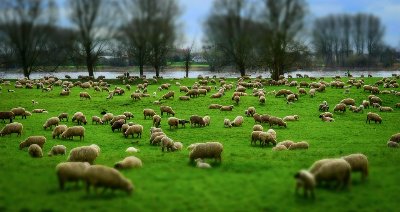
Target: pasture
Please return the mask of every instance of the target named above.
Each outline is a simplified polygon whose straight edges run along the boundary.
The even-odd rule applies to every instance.
[[[22,123],[24,127],[21,138],[15,134],[0,137],[0,211],[119,211],[123,210],[138,211],[317,211],[324,209],[354,211],[393,211],[398,207],[396,199],[400,190],[398,185],[400,149],[387,148],[386,143],[391,135],[400,132],[400,109],[393,106],[400,101],[400,96],[391,94],[377,94],[383,101],[383,105],[392,107],[394,112],[383,112],[371,107],[362,113],[347,112],[334,114],[335,122],[322,122],[319,117],[318,105],[325,100],[329,103],[331,113],[336,104],[348,97],[355,99],[357,106],[371,94],[362,90],[351,87],[348,95],[341,89],[327,87],[325,92],[319,93],[313,98],[304,94],[294,104],[286,104],[286,98],[266,94],[266,104],[260,104],[257,97],[252,96],[252,89],[247,89],[248,96],[242,96],[237,106],[231,99],[233,90],[227,91],[222,98],[212,99],[210,95],[217,92],[212,84],[212,91],[204,97],[193,98],[188,101],[182,101],[177,98],[183,95],[175,83],[190,86],[198,79],[164,80],[148,86],[150,96],[134,102],[129,96],[136,88],[136,83],[132,83],[132,90],[128,91],[121,81],[110,81],[111,87],[119,86],[125,89],[125,94],[106,101],[107,92],[97,92],[92,89],[85,90],[92,96],[91,100],[80,100],[79,93],[84,89],[73,87],[69,96],[60,96],[61,87],[55,87],[51,92],[43,92],[39,89],[17,89],[12,85],[2,85],[0,97],[0,112],[20,106],[29,111],[38,108],[45,108],[49,113],[35,113],[25,119],[18,117],[13,121]],[[64,191],[59,190],[55,169],[57,164],[66,160],[72,147],[94,144],[100,145],[101,153],[94,163],[110,166],[129,155],[125,150],[132,145],[141,151],[134,154],[142,160],[144,166],[140,169],[122,170],[122,174],[133,182],[135,189],[131,197],[122,191],[86,194],[84,184],[69,183]],[[316,200],[308,199],[294,195],[295,181],[293,176],[298,170],[307,168],[316,160],[347,155],[354,153],[362,153],[368,156],[370,172],[367,182],[361,182],[359,173],[353,173],[351,189],[339,191],[322,187],[316,188]],[[176,113],[175,117],[188,120],[191,115],[211,116],[210,126],[169,129],[166,114],[162,118],[161,127],[169,137],[184,144],[184,150],[173,152],[162,152],[160,146],[149,146],[150,129],[153,120],[143,118],[143,108],[152,108],[160,115],[160,106],[152,103],[171,90],[175,92],[175,98],[161,101],[163,105],[171,106]],[[250,136],[254,122],[253,118],[244,116],[244,111],[250,106],[254,106],[259,114],[268,114],[279,117],[297,114],[301,119],[288,123],[286,128],[274,126],[278,140],[307,141],[310,145],[308,150],[283,151],[273,152],[271,146],[250,145]],[[71,122],[72,115],[78,111],[84,112],[88,120],[84,141],[75,136],[74,141],[52,138],[50,129],[44,130],[42,126],[47,119],[65,112],[69,114],[69,121],[61,123],[72,127],[77,124]],[[117,115],[127,111],[132,112],[135,117],[129,121],[143,125],[145,130],[141,138],[125,138],[120,131],[112,132],[110,125],[91,124],[91,116],[101,116],[103,110]],[[218,165],[209,159],[213,169],[199,169],[189,162],[187,146],[194,142],[218,141],[223,144],[222,163]],[[47,137],[43,158],[31,158],[26,149],[18,150],[18,144],[30,135],[42,135]],[[245,117],[242,127],[224,128],[223,121],[226,117],[232,120],[239,115]],[[67,146],[67,155],[48,157],[47,152],[57,143]],[[383,118],[382,124],[365,123],[367,112],[376,112]],[[234,106],[233,112],[207,109],[211,103]],[[295,91],[297,87],[279,86],[263,86],[267,92],[284,88]],[[171,83],[170,90],[157,90],[161,83]],[[365,78],[365,84],[373,84],[381,78]],[[238,79],[227,79],[227,83],[236,83]],[[265,131],[270,127],[263,124]],[[32,99],[39,103],[32,105]],[[310,79],[290,79],[301,81]],[[16,92],[6,92],[11,88]],[[7,122],[0,124],[2,129]],[[158,97],[152,97],[154,91]],[[345,83],[348,78],[341,78]],[[324,80],[330,82],[331,78]]]

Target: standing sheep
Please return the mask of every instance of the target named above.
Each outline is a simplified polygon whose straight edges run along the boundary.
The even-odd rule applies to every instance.
[[[245,111],[245,115],[248,116],[253,116],[256,112],[256,111],[255,107],[250,107],[246,110]]]
[[[130,180],[124,177],[118,170],[101,165],[93,165],[84,170],[84,176],[86,183],[86,190],[88,194],[91,186],[92,186],[96,189],[98,187],[111,188],[112,190],[116,189],[120,189],[125,191],[130,195],[133,189],[133,186]]]
[[[0,112],[0,119],[2,119],[3,123],[5,123],[5,119],[9,119],[10,123],[12,123],[12,122],[15,117],[14,113],[10,111],[6,111],[4,112]]]
[[[204,115],[203,120],[205,124],[205,126],[209,126],[210,124],[210,118],[211,120],[210,116],[205,116]]]
[[[179,123],[179,119],[175,117],[169,117],[167,121],[167,122],[170,127],[170,129],[173,127],[178,128]]]
[[[91,164],[92,164],[99,154],[99,153],[98,149],[92,146],[80,146],[82,147],[77,147],[72,149],[69,154],[68,160],[66,161],[73,162],[87,162]]]
[[[17,133],[17,136],[21,136],[23,129],[23,125],[21,123],[15,122],[13,123],[7,124],[0,132],[0,136],[9,135],[11,136],[12,133]]]
[[[81,126],[80,126],[74,126],[66,129],[61,135],[62,138],[65,139],[69,139],[73,140],[73,136],[79,136],[81,141],[83,137],[84,140],[85,128]]]
[[[90,101],[91,97],[89,94],[90,93],[84,92],[80,92],[80,98],[83,99],[89,99]]]
[[[92,125],[95,121],[96,124],[103,124],[103,122],[100,117],[96,116],[92,116]]]
[[[173,140],[170,138],[166,136],[162,138],[161,141],[161,146],[162,148],[161,149],[163,153],[165,148],[166,148],[168,152],[169,151],[174,151],[176,150],[174,144]]]
[[[59,135],[60,135],[67,130],[68,126],[67,128],[67,125],[59,125],[55,127],[52,133],[52,137],[53,139],[57,136],[59,139]]]
[[[43,147],[46,142],[46,137],[42,136],[30,136],[25,140],[23,141],[19,144],[19,148],[20,150],[26,147],[28,147],[33,144],[36,144],[40,146],[40,148],[44,148]]]
[[[167,113],[167,117],[170,113],[172,116],[175,116],[175,113],[171,107],[167,106],[160,106],[161,117],[165,111]]]
[[[233,127],[237,127],[242,126],[243,122],[244,121],[243,116],[237,116],[231,123],[231,124]]]
[[[382,123],[382,119],[378,114],[370,112],[368,112],[366,122],[366,123],[368,122],[369,124],[371,120],[375,122],[375,123],[379,122],[380,124]]]
[[[230,127],[228,128],[232,127],[232,124],[230,123],[232,123],[229,119],[225,118],[224,121],[224,127]]]
[[[190,118],[190,122],[192,127],[197,125],[201,127],[204,127],[205,126],[205,122],[204,122],[203,118],[197,115],[192,115]]]
[[[123,159],[123,160],[118,162],[114,164],[114,168],[119,169],[126,169],[137,168],[141,168],[142,166],[142,161],[138,158],[134,156],[130,156]]]
[[[344,112],[346,111],[346,105],[344,103],[340,103],[336,105],[335,104],[334,111],[335,112],[337,111]]]
[[[286,121],[285,123],[282,119],[277,117],[271,116],[269,119],[269,123],[271,128],[274,125],[282,126],[286,128],[287,128],[287,126]]]
[[[145,120],[147,116],[152,117],[157,114],[155,112],[153,109],[145,109],[143,110],[144,118]]]
[[[303,187],[303,192],[304,197],[307,197],[309,192],[312,198],[315,198],[314,189],[316,185],[315,179],[313,174],[306,170],[301,170],[295,174],[294,177],[296,180],[296,186],[295,193],[298,194],[298,192],[299,188]]]
[[[39,158],[43,157],[43,153],[41,148],[40,146],[36,144],[33,144],[29,146],[28,151],[28,152],[30,156],[35,158]]]
[[[161,117],[159,115],[155,115],[152,117],[153,121],[153,127],[157,127],[156,128],[160,127],[161,123]]]
[[[350,164],[352,172],[361,172],[361,178],[364,182],[368,175],[368,161],[367,157],[363,154],[352,154],[342,157],[345,160]]]
[[[59,163],[56,167],[56,174],[58,178],[60,189],[63,190],[66,182],[77,182],[81,180],[84,180],[84,172],[89,166],[90,168],[90,164],[86,162],[61,162],[63,163]]]
[[[48,156],[59,155],[65,155],[66,153],[66,147],[63,145],[55,145],[55,147],[54,145],[48,153]]]
[[[65,118],[68,123],[68,113],[61,113],[61,115],[60,113],[58,117],[60,121],[63,121]]]
[[[200,143],[198,144],[190,151],[189,156],[191,162],[193,162],[195,159],[200,158],[204,159],[205,158],[213,158],[217,161],[221,162],[221,154],[223,150],[223,146],[221,143],[217,142],[208,142],[206,143]]]
[[[253,131],[263,131],[263,126],[258,124],[253,126]]]
[[[50,130],[54,124],[55,127],[56,126],[60,125],[59,124],[60,120],[58,117],[52,117],[48,119],[43,126],[43,127],[45,130],[50,127]]]
[[[322,164],[322,166],[315,172],[314,176],[318,184],[319,183],[326,181],[336,181],[338,185],[338,189],[339,189],[345,186],[347,187],[350,185],[351,173],[351,167],[349,163],[343,159],[332,159]]]
[[[261,132],[259,135],[260,142],[261,146],[268,145],[270,144],[268,143],[273,143],[271,144],[276,145],[277,141],[276,143],[276,135],[273,135],[273,133],[267,132]]]
[[[132,139],[134,136],[134,134],[137,134],[137,137],[140,138],[141,138],[141,137],[143,130],[143,126],[138,124],[137,125],[133,125],[128,128],[125,133],[125,135],[126,139],[129,135],[132,135]]]

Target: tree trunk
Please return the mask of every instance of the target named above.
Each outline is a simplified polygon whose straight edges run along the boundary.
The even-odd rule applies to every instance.
[[[90,49],[91,48],[86,48],[86,62],[87,68],[89,75],[89,77],[94,77],[94,64],[92,59],[92,55]]]
[[[157,65],[155,66],[154,67],[156,72],[156,76],[158,79],[160,71],[160,67]]]
[[[29,68],[25,66],[23,67],[23,71],[24,77],[25,77],[29,79],[30,77],[30,75]]]
[[[189,64],[186,60],[185,65],[185,70],[186,76],[185,74],[186,78],[188,78],[189,72]]]
[[[143,64],[140,64],[139,66],[140,76],[143,76],[144,75],[143,68]]]
[[[245,76],[246,72],[245,71],[245,66],[243,65],[239,65],[239,70],[242,77]]]

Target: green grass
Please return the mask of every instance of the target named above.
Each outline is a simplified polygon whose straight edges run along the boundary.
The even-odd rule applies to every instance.
[[[255,97],[250,95],[241,98],[240,104],[231,112],[222,112],[218,110],[209,110],[208,105],[212,103],[227,105],[233,104],[231,98],[233,91],[229,91],[220,99],[212,99],[208,96],[192,99],[188,102],[178,101],[179,87],[171,80],[165,80],[158,83],[168,82],[172,84],[171,89],[175,91],[175,99],[163,101],[163,105],[169,105],[177,112],[176,117],[188,119],[194,114],[211,116],[211,126],[203,128],[182,128],[170,130],[166,123],[166,115],[162,120],[162,127],[169,137],[184,144],[184,150],[171,153],[162,153],[159,146],[150,146],[148,142],[150,134],[151,120],[144,120],[142,112],[143,108],[152,108],[159,112],[159,106],[151,104],[157,98],[150,97],[134,102],[129,97],[132,90],[107,102],[105,92],[88,91],[92,96],[92,100],[79,100],[80,88],[73,88],[70,97],[59,97],[60,88],[56,87],[52,92],[45,93],[40,90],[16,89],[12,86],[2,86],[0,97],[0,111],[7,111],[14,107],[21,106],[30,111],[36,108],[46,108],[49,114],[34,114],[26,119],[17,118],[24,126],[22,137],[10,136],[0,137],[0,211],[136,211],[319,211],[326,209],[337,211],[393,211],[398,207],[396,199],[400,190],[398,183],[399,175],[399,150],[386,148],[386,143],[391,135],[400,131],[399,126],[400,110],[396,109],[390,113],[379,113],[383,119],[383,124],[365,124],[366,112],[379,110],[371,108],[360,114],[349,112],[334,115],[336,122],[324,124],[319,118],[318,106],[323,100],[327,100],[333,110],[334,105],[346,97],[354,98],[358,104],[369,95],[361,89],[351,88],[350,94],[344,94],[343,89],[327,88],[326,92],[317,94],[315,98],[303,95],[295,104],[287,105],[285,100],[268,95],[266,105],[260,105]],[[120,191],[95,195],[94,193],[87,195],[82,184],[77,187],[68,183],[66,191],[60,191],[55,173],[55,165],[66,160],[68,156],[58,156],[48,157],[47,153],[53,145],[60,144],[67,146],[68,151],[76,146],[89,145],[93,143],[99,144],[102,152],[95,163],[110,166],[127,156],[124,149],[133,145],[141,150],[135,155],[143,160],[144,168],[121,171],[125,176],[132,180],[135,190],[131,197]],[[352,175],[352,185],[350,190],[336,191],[317,187],[315,201],[294,195],[294,173],[300,169],[308,168],[313,162],[321,158],[336,157],[358,152],[367,154],[370,164],[370,174],[367,182],[362,183],[358,173]],[[82,111],[89,120],[94,115],[99,116],[103,108],[116,115],[128,111],[134,113],[135,117],[132,121],[143,125],[145,130],[141,139],[125,139],[120,132],[112,132],[109,125],[92,125],[90,120],[86,126],[86,135],[83,142],[76,138],[72,141],[51,138],[51,130],[43,130],[42,125],[50,117],[66,111],[71,117],[75,112]],[[233,119],[238,115],[244,116],[244,110],[250,106],[255,106],[258,113],[266,113],[280,117],[296,114],[300,116],[300,121],[288,123],[287,129],[275,127],[279,142],[288,139],[296,141],[307,141],[310,145],[310,150],[274,152],[268,147],[250,146],[250,136],[254,122],[252,118],[246,117],[242,127],[230,128],[223,128],[223,118]],[[193,142],[218,141],[224,145],[222,163],[218,165],[209,160],[214,167],[210,170],[200,170],[189,164],[187,146]],[[26,149],[18,150],[18,143],[32,135],[43,135],[48,138],[44,148],[45,157],[35,160],[29,156]],[[385,106],[391,106],[400,101],[399,96],[389,95],[379,95],[383,100]],[[185,79],[178,81],[183,85],[193,85],[195,79]],[[149,86],[148,90],[151,95],[160,84]],[[269,91],[287,88],[283,86],[264,88]],[[377,78],[367,78],[365,84],[370,84],[378,80]],[[32,105],[31,100],[39,101],[39,105]],[[6,89],[15,89],[15,93],[8,93]],[[157,92],[158,97],[168,91]],[[71,126],[75,124],[70,121],[64,124]],[[137,145],[131,141],[140,141]],[[6,123],[0,123],[1,128]],[[264,125],[265,131],[269,127]],[[292,87],[287,89],[296,90]]]

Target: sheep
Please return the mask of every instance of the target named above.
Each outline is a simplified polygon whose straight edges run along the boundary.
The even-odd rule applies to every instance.
[[[309,148],[309,144],[305,141],[300,141],[302,142],[297,142],[290,145],[288,149],[290,150],[303,149],[307,149]]]
[[[293,102],[298,100],[298,99],[295,94],[289,94],[288,96],[287,94],[286,100],[287,98],[287,102]]]
[[[12,122],[15,117],[14,113],[10,111],[6,111],[4,112],[0,112],[0,119],[2,119],[3,123],[5,123],[5,119],[9,119],[10,123],[12,123]]]
[[[125,115],[126,119],[134,118],[134,115],[130,112],[124,112],[123,115]]]
[[[21,116],[21,118],[25,118],[26,120],[25,111],[26,111],[25,108],[19,107],[15,108],[13,108],[12,107],[11,112],[14,113],[14,116]]]
[[[240,101],[240,96],[236,95],[233,97],[234,102],[235,100],[236,105],[238,105]]]
[[[126,117],[125,115],[116,115],[118,116],[114,116],[110,122],[110,123],[112,126],[114,122],[119,121],[123,121],[121,122],[125,123]]]
[[[81,141],[83,137],[84,140],[85,128],[81,126],[80,126],[74,126],[66,129],[61,135],[62,138],[65,139],[69,139],[73,140],[74,135],[75,136],[79,136]]]
[[[256,124],[258,121],[258,123],[262,123],[261,115],[257,113],[256,112],[253,116],[253,118]]]
[[[315,173],[319,170],[321,166],[329,161],[334,160],[334,158],[326,158],[328,159],[323,159],[316,161],[312,164],[308,170],[313,174],[315,175]]]
[[[68,123],[68,113],[61,113],[61,115],[60,113],[58,117],[60,121],[63,121],[65,118]]]
[[[359,154],[351,154],[343,157],[341,158],[345,160],[350,164],[351,168],[351,171],[354,172],[361,172],[361,178],[364,182],[368,175],[368,161],[367,156],[366,156],[363,154],[357,153]]]
[[[190,123],[190,121],[182,119],[179,119],[178,121],[179,125],[180,123],[182,127],[185,127],[186,123]]]
[[[391,112],[394,110],[390,107],[385,107],[381,106],[380,108],[379,106],[379,111],[384,112]]]
[[[186,101],[190,100],[190,97],[188,96],[181,96],[180,95],[179,100]]]
[[[140,151],[140,150],[134,147],[128,147],[126,150],[127,153],[136,153]]]
[[[237,116],[231,123],[232,126],[235,127],[242,126],[243,122],[244,121],[243,116]]]
[[[370,112],[368,112],[367,115],[366,123],[368,122],[369,124],[371,120],[375,122],[375,123],[379,122],[380,124],[382,123],[382,119],[378,114]]]
[[[287,140],[277,143],[276,147],[277,146],[282,145],[286,147],[288,149],[294,142],[290,140]]]
[[[43,153],[41,147],[39,145],[35,144],[31,144],[28,149],[28,152],[30,156],[35,158],[39,158],[43,157]]]
[[[364,100],[363,99],[362,104],[364,107],[365,108],[369,108],[370,104],[368,101]]]
[[[141,168],[142,166],[142,161],[138,158],[134,156],[129,156],[123,159],[123,160],[118,162],[114,164],[114,168],[119,169],[126,169],[137,168]]]
[[[163,99],[168,99],[172,97],[173,99],[174,97],[174,91],[169,91],[169,92],[163,95],[162,98]]]
[[[257,125],[259,124],[253,126],[253,131],[263,131],[263,126],[261,125]]]
[[[161,123],[161,117],[159,115],[155,115],[152,117],[153,121],[153,125],[152,126],[157,128],[160,127]]]
[[[311,98],[315,97],[316,89],[313,88],[309,90],[309,93]]]
[[[166,148],[168,152],[169,151],[174,151],[176,150],[174,144],[173,140],[166,136],[162,138],[161,141],[161,146],[162,148],[161,149],[163,153],[165,148]]]
[[[387,144],[388,147],[391,148],[398,148],[399,146],[399,144],[393,141],[388,141]]]
[[[131,100],[141,100],[141,94],[139,93],[132,93],[130,97],[133,99]]]
[[[319,118],[326,117],[328,117],[333,118],[333,114],[329,112],[323,112],[325,113],[321,113],[319,116]]]
[[[277,141],[276,143],[276,134],[274,135],[273,133],[267,132],[262,132],[259,134],[259,138],[261,146],[268,145],[270,144],[268,143],[273,143],[271,144],[276,145]]]
[[[92,165],[93,164],[95,159],[98,157],[99,153],[98,149],[92,146],[79,146],[81,147],[76,147],[71,150],[68,157],[67,161],[70,162],[87,162]]]
[[[274,151],[280,151],[287,150],[287,147],[284,145],[277,145],[271,149]]]
[[[132,139],[134,136],[134,134],[138,134],[137,137],[141,138],[143,130],[143,126],[138,124],[139,125],[133,125],[128,128],[125,132],[125,136],[126,138],[130,135],[132,135]]]
[[[205,124],[205,126],[209,126],[210,124],[210,118],[211,120],[210,116],[205,116],[204,115],[203,120]]]
[[[211,165],[205,162],[200,158],[196,158],[198,159],[195,159],[197,169],[198,168],[206,169],[211,168]]]
[[[177,150],[182,150],[183,146],[184,145],[180,142],[174,142],[174,149]]]
[[[155,115],[156,115],[155,111],[152,109],[145,109],[143,110],[144,118],[145,120],[148,115],[150,118],[154,116]]]
[[[223,106],[219,109],[222,111],[232,111],[232,110],[234,106],[232,105],[228,106]]]
[[[188,92],[189,90],[187,86],[180,86],[180,92],[184,91],[182,92]]]
[[[167,122],[170,127],[170,129],[173,127],[178,128],[179,123],[179,119],[174,117],[169,117],[167,121]]]
[[[151,127],[150,130],[151,135],[152,134],[156,132],[162,132],[162,129],[161,128]]]
[[[110,120],[111,121],[113,119],[114,115],[111,113],[108,113],[104,114],[102,118],[102,122],[108,124]]]
[[[60,134],[61,135],[64,131],[66,131],[68,127],[66,126],[68,125],[60,125],[56,126],[52,132],[52,138],[55,139],[56,135],[58,139]]]
[[[175,113],[171,107],[167,106],[160,106],[161,116],[162,116],[165,111],[167,113],[167,117],[170,113],[172,116],[175,116]]]
[[[165,137],[165,133],[163,132],[155,132],[151,134],[150,139],[150,144],[152,144],[154,140],[157,136],[164,135]]]
[[[222,105],[218,104],[212,104],[210,105],[209,105],[208,109],[219,109],[223,106]]]
[[[203,118],[197,115],[192,115],[190,118],[190,122],[192,127],[197,125],[201,127],[204,127],[205,126],[205,122],[204,122]]]
[[[259,96],[259,103],[261,104],[265,104],[266,100],[265,96]]]
[[[24,149],[22,148],[28,147],[33,144],[37,144],[38,145],[42,148],[46,141],[46,137],[42,136],[29,136],[28,138],[23,141],[19,144],[19,149]]]
[[[193,90],[189,90],[185,95],[185,96],[189,96],[191,98],[198,97],[199,95],[199,91],[196,89],[191,89]]]
[[[232,127],[232,123],[229,119],[225,118],[224,121],[224,127],[230,127],[228,128]]]
[[[350,184],[351,174],[351,167],[349,163],[343,159],[332,159],[322,164],[320,168],[315,172],[314,176],[318,184],[324,181],[336,181],[338,184],[338,189],[344,187],[342,186],[347,186],[347,188]]]
[[[17,133],[17,137],[20,136],[21,136],[23,129],[23,125],[21,123],[15,122],[13,123],[7,124],[0,132],[0,136],[9,135],[11,136],[12,133]]]
[[[304,88],[299,88],[298,90],[299,94],[305,94],[306,96],[307,92]]]
[[[101,165],[95,165],[88,167],[84,172],[84,176],[86,183],[86,190],[88,194],[90,190],[91,185],[92,186],[96,189],[98,187],[111,188],[112,190],[116,189],[120,189],[125,191],[130,195],[134,189],[132,184],[130,180],[124,177],[118,170]]]
[[[377,103],[380,105],[382,104],[382,101],[379,97],[375,96],[371,96],[373,97],[369,98],[370,102],[370,104]]]
[[[336,120],[334,118],[327,116],[320,116],[321,120],[324,122],[333,122]]]
[[[347,98],[340,101],[340,103],[342,103],[346,105],[353,105],[354,107],[355,103],[355,100],[351,98]]]
[[[87,92],[80,92],[80,95],[79,93],[81,100],[82,98],[85,99],[89,99],[90,101],[91,97]]]
[[[245,111],[245,115],[248,116],[253,116],[256,112],[256,111],[255,107],[248,107],[247,111],[246,109]]]
[[[400,133],[395,133],[397,134],[392,135],[390,139],[390,141],[397,142],[395,143],[400,143]]]
[[[316,182],[313,174],[306,170],[301,170],[295,174],[294,177],[296,180],[296,186],[295,193],[298,194],[298,192],[299,188],[303,187],[303,193],[304,197],[307,197],[309,192],[312,198],[315,198],[314,189],[316,185]]]
[[[285,122],[280,118],[271,116],[270,118],[269,116],[269,123],[271,128],[274,125],[282,126],[286,128],[287,128],[287,123]]]
[[[162,135],[157,136],[151,141],[151,145],[157,145],[161,143],[162,138],[166,137],[166,135],[164,134],[160,134]]]
[[[259,141],[260,141],[260,144],[261,146],[260,133],[261,135],[262,131],[253,131],[251,134],[251,145],[253,145],[253,142],[256,146],[256,142]]]
[[[32,110],[32,113],[47,113],[49,112],[45,109],[36,109]]]
[[[298,115],[293,115],[289,116],[285,116],[283,119],[283,121],[296,121],[300,118],[299,117]]]
[[[84,179],[84,172],[90,165],[89,163],[85,162],[61,162],[63,163],[59,163],[56,167],[56,173],[58,178],[60,189],[63,190],[66,182],[77,182]]]
[[[335,104],[334,111],[335,112],[337,111],[344,112],[346,111],[346,105],[344,103],[340,103],[336,105]]]
[[[124,120],[117,120],[119,121],[116,121],[112,124],[111,129],[113,133],[115,130],[121,131],[122,127],[124,124]]]
[[[55,145],[55,147],[54,145],[48,153],[48,156],[59,155],[65,155],[66,153],[66,147],[63,145]]]
[[[195,159],[200,158],[204,159],[205,158],[214,158],[216,162],[217,161],[221,162],[221,154],[223,150],[223,146],[221,143],[217,142],[208,142],[204,143],[200,143],[198,144],[190,151],[189,156],[190,161],[193,162]]]

